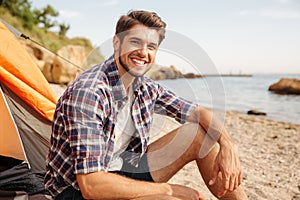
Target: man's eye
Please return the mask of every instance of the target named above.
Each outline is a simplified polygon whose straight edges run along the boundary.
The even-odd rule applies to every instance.
[[[130,42],[133,44],[139,44],[139,41],[134,40]]]
[[[154,45],[148,45],[148,48],[152,50],[155,50],[157,47]]]

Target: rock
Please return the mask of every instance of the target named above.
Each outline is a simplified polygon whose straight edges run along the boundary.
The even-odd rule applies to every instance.
[[[45,64],[45,62],[51,62],[51,64],[54,57],[54,54],[48,50],[42,47],[25,40],[20,40],[20,42],[31,56],[33,60],[37,65],[40,69],[42,71]]]
[[[49,80],[49,82],[60,84],[67,84],[72,81],[73,81],[76,75],[79,70],[77,66],[81,66],[85,60],[88,54],[85,49],[84,47],[75,45],[69,45],[61,48],[57,53],[59,56],[56,56],[53,61],[52,66],[48,65],[46,70],[50,71],[52,79],[53,80]],[[59,57],[60,56],[62,57],[71,62],[67,62]],[[70,64],[72,63],[76,65]]]
[[[52,75],[53,74],[52,71],[53,67],[52,62],[44,62],[44,67],[43,65],[42,71],[43,75],[44,75],[48,82],[53,83],[54,83],[54,79]]]
[[[154,65],[149,72],[147,72],[146,76],[147,76],[154,80],[174,79],[182,78],[183,76],[183,74],[178,70],[177,70],[175,66],[166,67],[162,66]]]
[[[48,50],[42,46],[40,46],[30,41],[26,40],[19,40],[22,45],[30,55],[33,61],[39,68],[42,72],[48,82],[52,83],[61,84],[68,84],[78,75],[79,71],[83,71],[88,69],[96,63],[99,63],[104,60],[101,54],[97,51],[94,52],[91,59],[91,55],[89,55],[89,60],[86,59],[89,53],[83,46],[75,45],[68,45],[63,47],[55,53]],[[60,56],[56,56],[56,54]],[[88,61],[88,63],[84,63]],[[76,64],[74,65],[70,63]],[[70,61],[71,63],[67,62]],[[85,64],[85,66],[82,65]]]
[[[249,115],[264,115],[262,116],[268,115],[266,113],[261,111],[255,110],[250,110],[246,113]]]
[[[276,92],[274,93],[281,94],[295,94],[299,95],[300,93],[300,81],[299,79],[285,78],[281,78],[279,82],[275,83],[270,86],[269,87],[269,91]]]
[[[204,76],[192,73],[187,73],[183,75],[185,79],[186,78],[190,79],[193,78],[201,78]]]

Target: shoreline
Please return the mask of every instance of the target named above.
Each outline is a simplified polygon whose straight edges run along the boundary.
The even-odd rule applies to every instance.
[[[246,111],[229,110],[224,112],[229,113],[234,113],[238,114],[242,116],[248,117],[252,117],[263,120],[272,121],[280,123],[283,123],[296,125],[300,125],[300,121],[299,123],[291,121],[286,121],[278,119],[277,118],[273,116],[273,117],[268,114],[270,113],[266,113],[266,115],[259,115],[247,114],[247,111]]]

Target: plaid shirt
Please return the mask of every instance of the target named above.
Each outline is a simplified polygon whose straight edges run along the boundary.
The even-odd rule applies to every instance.
[[[76,189],[79,189],[76,179],[76,174],[85,174],[102,170],[107,171],[113,154],[114,144],[114,130],[116,122],[117,111],[121,108],[128,99],[126,91],[120,78],[118,70],[113,56],[101,64],[96,66],[82,74],[77,80],[72,83],[58,101],[52,124],[52,133],[50,141],[51,145],[49,151],[46,163],[46,167],[45,186],[53,196],[58,194],[71,185]],[[186,118],[195,107],[192,103],[180,98],[157,83],[146,77],[140,77],[135,80],[134,85],[134,98],[132,106],[132,117],[135,125],[136,131],[125,153],[124,159],[134,166],[138,165],[139,159],[146,151],[150,136],[149,134],[154,112],[172,117],[181,123],[184,123]]]

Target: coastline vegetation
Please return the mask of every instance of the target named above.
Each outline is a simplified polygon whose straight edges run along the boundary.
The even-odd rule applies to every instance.
[[[90,52],[93,48],[92,44],[89,39],[82,37],[68,38],[66,35],[68,31],[71,27],[67,24],[58,22],[57,17],[59,16],[59,12],[55,10],[52,6],[48,5],[43,8],[38,9],[31,6],[31,2],[28,0],[0,0],[0,14],[1,18],[28,37],[50,50],[55,52],[62,47],[68,45],[79,45],[84,47]],[[57,31],[52,31],[55,29]]]

